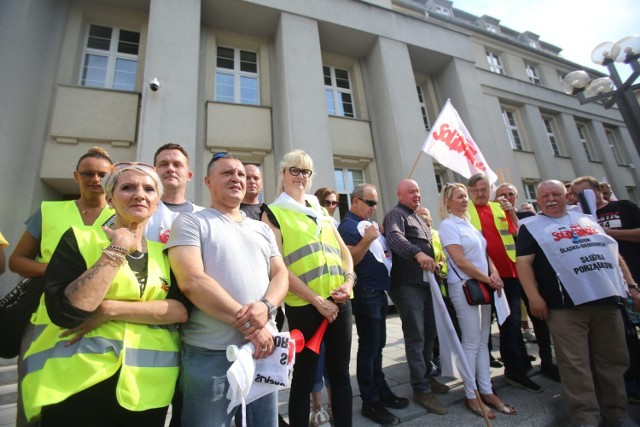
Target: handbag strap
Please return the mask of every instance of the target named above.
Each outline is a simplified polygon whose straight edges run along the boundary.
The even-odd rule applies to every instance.
[[[455,268],[454,266],[453,268],[453,263],[450,263],[451,267],[452,268],[454,272],[458,277],[461,281],[463,280]]]

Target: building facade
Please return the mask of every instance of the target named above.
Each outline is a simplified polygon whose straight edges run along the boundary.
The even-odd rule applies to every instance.
[[[619,112],[596,103],[583,106],[560,90],[563,75],[580,67],[559,57],[560,49],[540,40],[533,32],[518,33],[501,25],[497,18],[474,16],[453,7],[449,0],[8,0],[0,3],[0,137],[2,184],[0,188],[0,229],[14,245],[24,230],[23,222],[42,201],[74,197],[78,191],[71,175],[78,159],[90,146],[103,145],[116,161],[135,160],[151,162],[156,148],[168,142],[181,143],[190,153],[194,175],[188,197],[204,205],[209,199],[202,180],[212,153],[226,150],[263,167],[265,180],[264,201],[275,198],[277,163],[284,153],[300,147],[314,158],[313,187],[330,186],[341,192],[341,212],[348,210],[348,192],[361,181],[379,186],[381,199],[378,220],[396,203],[395,185],[413,168],[429,129],[447,98],[451,99],[491,167],[521,190],[520,202],[535,199],[535,185],[543,179],[555,178],[565,181],[587,174],[610,181],[618,197],[638,201],[639,159]],[[424,204],[436,212],[441,185],[460,178],[422,154],[412,177],[421,184]],[[0,278],[3,288],[16,282],[10,274]],[[160,82],[156,91],[151,88],[153,78]]]

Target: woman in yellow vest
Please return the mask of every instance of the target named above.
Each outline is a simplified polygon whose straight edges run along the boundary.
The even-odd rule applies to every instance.
[[[73,173],[74,180],[79,186],[80,197],[76,200],[42,202],[41,206],[25,223],[27,228],[21,237],[9,259],[9,268],[14,272],[24,277],[39,279],[43,277],[49,261],[63,233],[74,225],[103,225],[113,217],[113,210],[107,204],[101,182],[111,169],[113,164],[108,152],[100,147],[93,147],[78,160],[76,169]],[[22,358],[32,339],[34,325],[30,324],[25,327],[18,363],[18,379],[19,385],[24,374]],[[19,389],[16,427],[29,427],[24,415],[20,390]],[[49,322],[45,307],[41,303],[41,309],[32,317],[32,321],[43,325]]]
[[[32,421],[40,417],[42,426],[110,426],[129,425],[164,426],[167,409],[173,394],[179,366],[179,337],[174,324],[185,322],[188,316],[183,297],[172,283],[168,262],[160,243],[145,241],[144,232],[147,221],[156,210],[162,193],[162,183],[152,166],[140,163],[120,163],[104,178],[103,185],[107,200],[116,212],[113,225],[100,227],[75,226],[64,233],[50,260],[44,280],[46,308],[53,323],[39,324],[34,339],[24,356],[25,377],[22,382],[22,395],[27,418]]]
[[[326,369],[332,387],[331,404],[335,427],[350,426],[352,417],[352,391],[350,383],[349,366],[352,331],[352,310],[350,301],[355,280],[351,255],[326,211],[321,207],[317,197],[305,193],[310,188],[313,169],[312,159],[303,151],[295,150],[285,155],[280,164],[278,189],[282,192],[263,215],[263,220],[272,228],[289,271],[289,292],[285,300],[285,309],[290,329],[299,329],[308,342],[315,333],[325,318],[329,323],[324,336]],[[289,402],[289,416],[291,426],[309,425],[309,395],[313,386],[318,358],[318,354],[306,347],[296,358]]]

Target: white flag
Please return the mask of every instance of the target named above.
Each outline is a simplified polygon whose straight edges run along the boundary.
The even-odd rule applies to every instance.
[[[498,177],[490,168],[457,112],[448,98],[445,104],[422,147],[422,151],[436,159],[441,164],[467,178],[479,172],[485,172],[491,184],[495,183]]]

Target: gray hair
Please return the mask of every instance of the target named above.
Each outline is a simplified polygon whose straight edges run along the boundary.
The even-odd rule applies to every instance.
[[[362,199],[364,196],[364,192],[366,188],[371,188],[376,191],[376,187],[374,185],[365,183],[361,183],[356,186],[353,191],[351,195],[351,200],[358,199]]]

